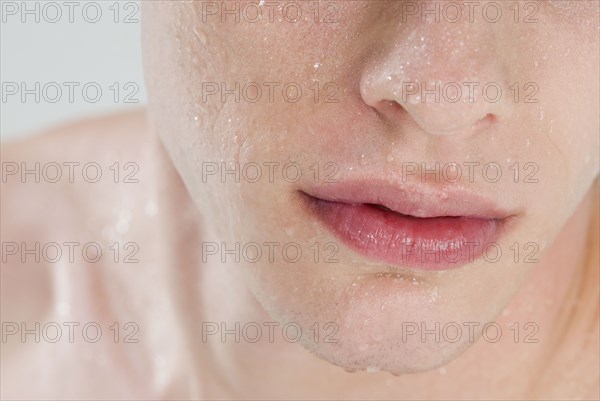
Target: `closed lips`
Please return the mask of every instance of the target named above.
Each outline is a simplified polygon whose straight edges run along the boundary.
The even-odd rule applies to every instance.
[[[308,205],[312,215],[345,244],[357,252],[371,259],[398,266],[428,270],[441,270],[461,267],[479,258],[488,246],[499,238],[511,214],[500,210],[491,203],[472,195],[437,197],[423,192],[390,186],[357,182],[313,188],[301,192],[301,196]]]

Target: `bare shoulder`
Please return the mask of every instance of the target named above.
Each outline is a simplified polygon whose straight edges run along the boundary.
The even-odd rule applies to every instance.
[[[47,399],[64,397],[65,391],[61,384],[65,373],[69,371],[70,397],[81,399],[87,391],[108,399],[131,391],[135,383],[121,378],[120,372],[133,370],[123,355],[126,350],[135,350],[136,343],[126,347],[111,336],[111,325],[135,319],[123,305],[128,304],[127,296],[135,297],[133,290],[123,291],[127,277],[138,275],[144,267],[142,263],[123,265],[123,259],[132,253],[121,244],[143,242],[152,222],[144,210],[145,202],[151,198],[152,154],[154,143],[149,135],[144,110],[73,123],[44,132],[25,140],[2,144],[2,166],[1,217],[2,255],[0,288],[3,338],[1,380],[8,385],[2,387],[0,397],[7,398]],[[92,324],[104,333],[98,342],[85,341],[83,326]],[[56,334],[48,328],[61,328],[60,342],[50,337]],[[95,357],[115,366],[115,370],[107,370]],[[73,342],[65,322],[73,323]],[[143,262],[145,246],[137,256]]]
[[[82,201],[95,195],[108,185],[126,180],[127,170],[124,164],[131,163],[130,170],[135,170],[143,161],[147,127],[144,110],[77,122],[47,130],[24,140],[2,143],[1,149],[2,163],[2,188],[1,201],[3,224],[3,229],[24,231],[28,234],[32,234],[32,224],[37,227],[44,222],[57,221],[66,222],[61,210],[68,206],[69,216],[78,211],[74,205],[84,206]],[[131,176],[129,181],[135,180]]]
[[[52,277],[56,271],[57,252],[62,252],[61,258],[67,257],[70,249],[64,247],[64,243],[89,241],[95,239],[121,200],[138,191],[143,184],[144,163],[147,158],[148,140],[145,110],[77,122],[54,128],[24,140],[1,143],[2,167],[2,188],[0,197],[2,249],[1,289],[3,318],[35,319],[45,312],[44,302],[53,298]]]
[[[22,140],[3,142],[1,149],[3,163],[37,162],[54,163],[67,161],[71,159],[97,159],[108,155],[132,157],[140,156],[139,147],[147,138],[147,125],[146,114],[144,110],[117,114],[74,122],[54,127]],[[3,169],[3,179],[2,183],[12,185],[16,181],[10,179],[14,174]],[[54,178],[42,176],[39,181],[52,182]],[[31,181],[35,181],[35,176],[32,172]],[[24,171],[20,171],[18,175],[22,175]],[[16,182],[21,183],[21,179]]]

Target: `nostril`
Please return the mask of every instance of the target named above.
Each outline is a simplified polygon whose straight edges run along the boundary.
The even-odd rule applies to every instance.
[[[494,123],[496,120],[496,116],[494,114],[490,113],[489,113],[481,120],[486,120],[490,123]]]
[[[398,118],[399,116],[404,115],[406,119],[409,115],[408,110],[399,103],[393,100],[383,100],[377,104],[374,108],[377,112],[391,118],[392,117]]]
[[[487,114],[487,115],[476,122],[473,126],[473,130],[476,132],[481,132],[486,130],[496,123],[497,119],[497,118],[494,114],[490,113]]]
[[[394,101],[385,101],[385,102],[384,106],[386,110],[397,112],[405,110],[404,109],[398,102]]]

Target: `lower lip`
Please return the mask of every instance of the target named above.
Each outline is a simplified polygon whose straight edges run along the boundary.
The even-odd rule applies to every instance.
[[[316,217],[345,244],[367,257],[390,264],[419,269],[436,271],[457,268],[473,262],[489,251],[492,258],[497,258],[497,250],[491,247],[499,236],[503,220],[465,217],[446,217],[418,218],[384,210],[372,205],[331,202],[308,196],[309,202]]]

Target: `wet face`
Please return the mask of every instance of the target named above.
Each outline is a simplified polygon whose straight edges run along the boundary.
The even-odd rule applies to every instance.
[[[507,2],[498,10],[497,3],[479,2],[471,8],[398,1],[357,1],[289,3],[230,2],[229,14],[220,2],[144,2],[144,54],[152,117],[159,135],[205,219],[205,240],[240,249],[239,263],[218,248],[203,247],[207,263],[222,263],[222,257],[275,320],[298,323],[305,334],[302,345],[329,362],[354,370],[375,367],[394,372],[409,372],[433,368],[449,361],[471,344],[468,334],[455,341],[422,341],[421,335],[412,335],[416,327],[461,327],[467,333],[465,322],[484,324],[494,320],[534,269],[589,189],[599,170],[598,3],[581,1]],[[334,323],[338,343],[315,342],[310,327]]]

